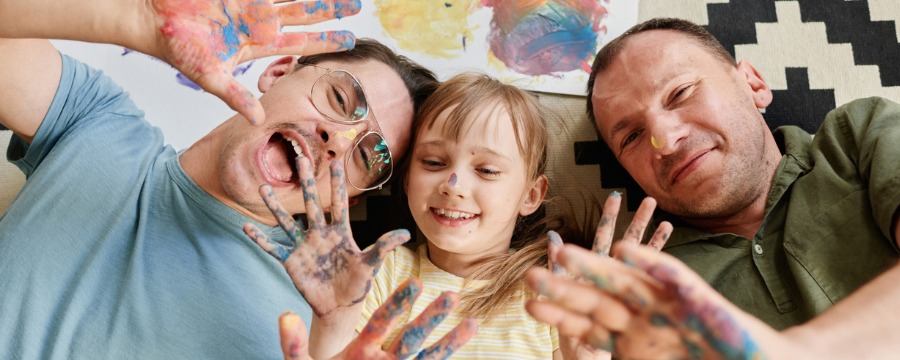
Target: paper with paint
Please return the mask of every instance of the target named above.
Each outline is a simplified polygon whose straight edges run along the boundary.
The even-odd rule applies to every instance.
[[[584,95],[590,66],[599,48],[637,23],[638,0],[457,0],[435,1],[375,0],[364,4],[359,15],[343,20],[339,25],[352,31],[358,36],[375,38],[433,70],[443,79],[467,70],[486,72],[504,81],[531,90],[563,94]],[[335,29],[332,24],[316,30]]]

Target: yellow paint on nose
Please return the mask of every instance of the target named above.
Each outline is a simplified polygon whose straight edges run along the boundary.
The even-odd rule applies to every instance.
[[[346,139],[351,140],[355,139],[358,133],[356,129],[355,128],[351,128],[345,131],[339,131],[334,133],[334,136],[348,138]]]
[[[652,144],[653,148],[658,149],[662,148],[665,144],[665,142],[664,141],[655,139],[655,137],[651,135],[651,146]]]

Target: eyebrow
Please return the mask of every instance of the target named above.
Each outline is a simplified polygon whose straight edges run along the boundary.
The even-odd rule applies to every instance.
[[[508,161],[512,161],[513,160],[509,157],[488,147],[482,146],[477,146],[473,149],[475,153],[485,153],[505,159]],[[439,139],[426,142],[419,143],[418,146],[426,147],[429,146],[443,146],[447,144],[447,140]]]

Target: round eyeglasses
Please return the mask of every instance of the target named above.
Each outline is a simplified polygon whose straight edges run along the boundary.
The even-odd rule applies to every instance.
[[[357,78],[345,70],[334,70],[315,65],[307,64],[328,71],[315,81],[311,89],[312,104],[320,113],[330,120],[338,123],[351,125],[366,121],[368,125],[366,131],[357,134],[355,129],[350,129],[354,145],[345,158],[345,169],[348,181],[354,188],[364,191],[381,188],[391,177],[393,169],[392,157],[389,148],[372,110],[368,106],[366,96]]]

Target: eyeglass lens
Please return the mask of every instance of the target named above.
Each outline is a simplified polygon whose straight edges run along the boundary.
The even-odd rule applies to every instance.
[[[385,140],[380,134],[374,132],[370,132],[361,138],[354,148],[352,162],[354,163],[351,167],[355,169],[364,169],[362,179],[357,179],[357,177],[347,173],[352,185],[358,188],[367,188],[376,187],[384,183],[390,176],[392,172],[391,156]]]

